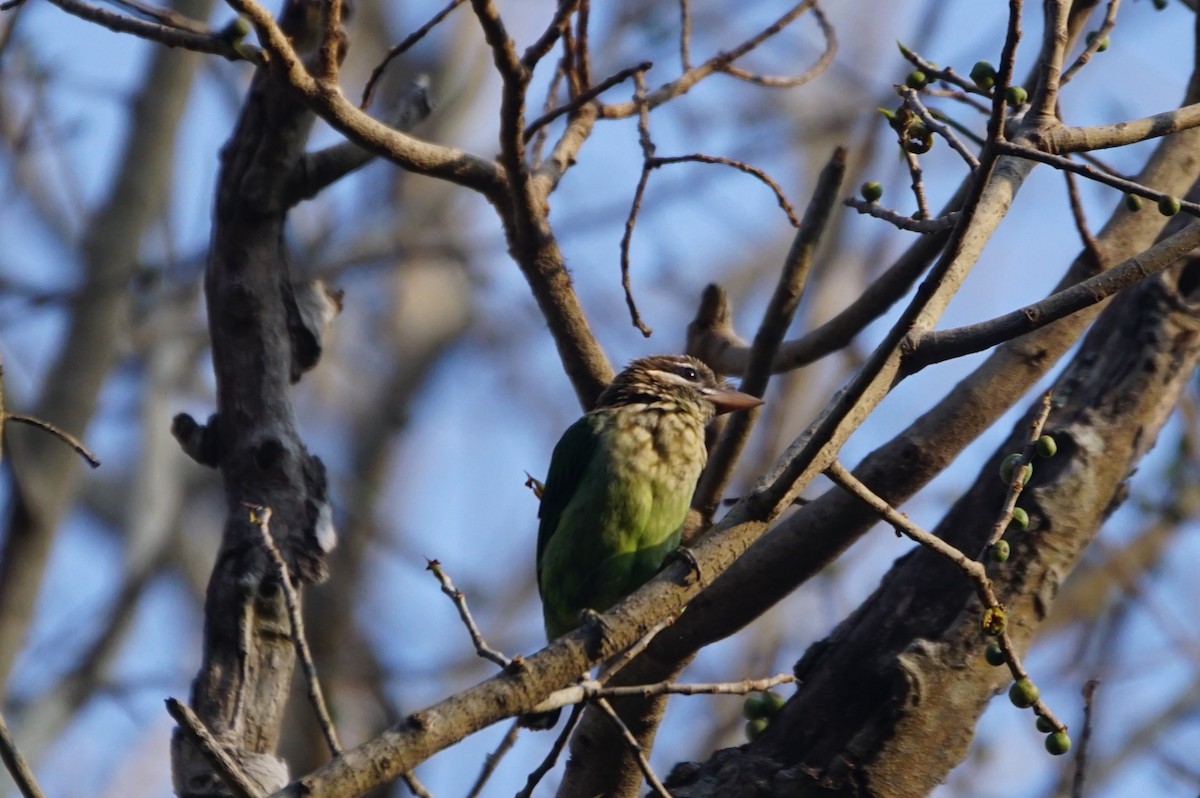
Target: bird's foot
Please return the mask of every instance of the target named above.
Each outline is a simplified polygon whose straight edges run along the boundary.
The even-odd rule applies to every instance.
[[[691,571],[694,573],[702,588],[707,588],[707,581],[704,576],[702,569],[693,551],[688,546],[680,545],[668,556],[668,562],[674,559],[679,559],[686,563]]]

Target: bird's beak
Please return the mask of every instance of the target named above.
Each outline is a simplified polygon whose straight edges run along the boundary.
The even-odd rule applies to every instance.
[[[750,394],[728,388],[706,389],[705,394],[716,408],[718,415],[734,411],[752,408],[763,404],[763,400]]]

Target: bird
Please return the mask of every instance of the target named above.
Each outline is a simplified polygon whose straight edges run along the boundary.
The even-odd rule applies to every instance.
[[[678,546],[695,487],[706,462],[705,428],[717,414],[760,406],[762,399],[733,389],[702,361],[686,355],[656,355],[634,360],[601,393],[594,408],[569,427],[554,447],[540,502],[536,570],[547,640],[552,640],[579,627],[582,615],[603,612],[650,579]],[[557,721],[559,710],[523,715],[522,724],[529,728],[551,728]]]

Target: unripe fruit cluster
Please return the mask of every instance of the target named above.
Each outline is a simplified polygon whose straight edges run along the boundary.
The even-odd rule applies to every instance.
[[[771,719],[776,716],[786,703],[786,698],[772,691],[766,691],[749,695],[745,700],[743,706],[743,714],[747,719],[745,729],[748,740],[753,741],[765,731]]]

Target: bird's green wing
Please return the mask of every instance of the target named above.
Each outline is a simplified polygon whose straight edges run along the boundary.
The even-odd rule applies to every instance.
[[[566,430],[554,448],[539,508],[539,526],[537,550],[537,571],[540,586],[542,557],[549,540],[556,530],[562,514],[576,493],[590,464],[598,449],[599,436],[594,428],[592,417],[585,415]]]

